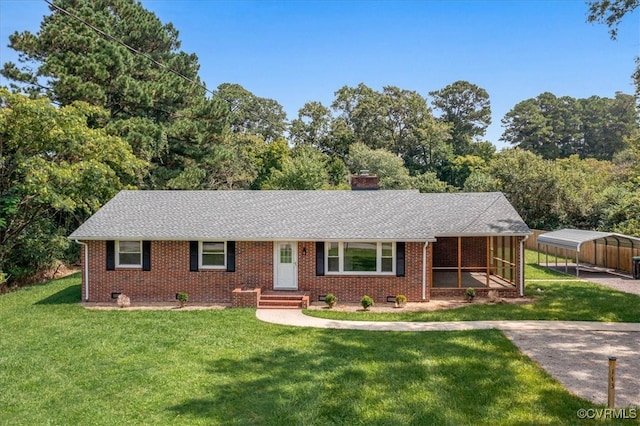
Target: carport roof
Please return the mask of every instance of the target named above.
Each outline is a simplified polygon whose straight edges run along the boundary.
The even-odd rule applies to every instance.
[[[576,251],[580,251],[581,245],[586,242],[594,241],[597,243],[621,247],[631,247],[633,248],[640,247],[640,238],[630,236],[616,233],[584,230],[572,229],[564,229],[543,234],[537,236],[537,243]]]

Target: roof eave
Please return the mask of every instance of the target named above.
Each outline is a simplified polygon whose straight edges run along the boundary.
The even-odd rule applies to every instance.
[[[465,233],[447,233],[437,234],[436,238],[466,237],[485,237],[504,236],[508,236],[523,237],[530,236],[534,233],[530,232],[527,233],[523,232],[512,232],[490,233],[473,233],[467,232]]]
[[[406,238],[402,237],[390,238],[369,237],[359,238],[326,238],[322,237],[314,238],[282,237],[276,238],[244,238],[204,236],[198,237],[183,237],[161,238],[145,236],[102,236],[98,237],[94,236],[69,236],[68,239],[74,241],[104,241],[115,240],[142,241],[146,240],[151,241],[195,241],[218,240],[225,241],[225,240],[254,242],[267,241],[286,241],[309,242],[324,241],[329,242],[352,241],[366,241],[395,242],[399,241],[406,242],[435,242],[437,237],[413,238]]]

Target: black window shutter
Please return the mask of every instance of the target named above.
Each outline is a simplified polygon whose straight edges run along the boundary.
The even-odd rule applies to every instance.
[[[115,241],[111,240],[107,240],[109,241],[106,241],[106,270],[115,270]]]
[[[316,242],[316,276],[325,276],[325,251],[324,242]]]
[[[235,241],[227,241],[227,272],[235,272]]]
[[[151,269],[151,241],[143,241],[142,244],[142,270],[145,271],[150,271]]]
[[[190,241],[189,244],[189,251],[190,271],[193,272],[198,271],[199,267],[199,261],[198,256],[199,246],[198,241]]]
[[[405,242],[396,242],[396,277],[405,277]]]

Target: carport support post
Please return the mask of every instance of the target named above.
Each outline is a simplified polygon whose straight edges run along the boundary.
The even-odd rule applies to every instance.
[[[545,257],[546,267],[549,268],[548,253],[548,245],[545,245]]]
[[[615,408],[615,377],[616,357],[612,356],[609,356],[608,382],[608,408]]]

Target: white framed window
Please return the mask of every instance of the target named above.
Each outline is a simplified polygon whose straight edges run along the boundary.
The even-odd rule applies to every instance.
[[[393,273],[395,268],[395,245],[391,242],[380,242],[381,249],[380,254],[380,260],[381,272],[388,272]]]
[[[220,241],[199,241],[199,254],[200,252],[199,261],[199,265],[200,269],[226,269],[226,261],[227,257],[226,242]]]
[[[330,242],[325,244],[325,247],[327,247],[327,259],[326,263],[327,267],[327,272],[340,272],[340,259],[339,242]]]
[[[343,242],[325,242],[325,263],[327,266],[327,274],[388,274],[390,275],[395,273],[395,242],[360,241],[347,241]]]
[[[125,268],[142,268],[142,241],[117,241],[115,245],[116,247],[116,267]]]

